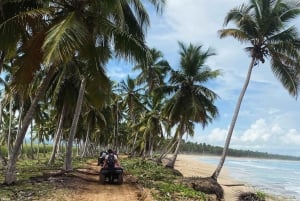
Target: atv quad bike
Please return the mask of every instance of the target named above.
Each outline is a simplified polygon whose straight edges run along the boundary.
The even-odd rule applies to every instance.
[[[121,185],[123,182],[123,168],[101,168],[100,172],[99,181],[100,179],[100,184],[110,183],[111,184],[115,183]]]

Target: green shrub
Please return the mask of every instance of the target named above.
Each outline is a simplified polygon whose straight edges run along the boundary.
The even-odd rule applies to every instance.
[[[178,176],[176,172],[169,168],[166,168],[160,164],[155,163],[154,161],[148,160],[144,160],[140,158],[130,158],[122,160],[122,165],[127,172],[133,175],[138,178],[138,182],[145,187],[150,188],[154,188],[156,193],[153,193],[153,197],[157,200],[163,201],[182,200],[206,200],[205,195],[203,193],[196,191],[188,186],[184,185],[180,182],[182,177]]]

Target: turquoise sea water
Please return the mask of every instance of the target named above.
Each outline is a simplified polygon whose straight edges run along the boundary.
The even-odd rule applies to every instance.
[[[256,187],[264,192],[269,193],[276,195],[284,196],[292,198],[288,200],[293,200],[300,201],[300,161],[276,160],[263,159],[243,158],[236,158],[228,157],[225,162],[224,167],[229,170],[229,175],[235,179]],[[206,163],[217,165],[219,161],[219,157],[199,156],[199,160]]]

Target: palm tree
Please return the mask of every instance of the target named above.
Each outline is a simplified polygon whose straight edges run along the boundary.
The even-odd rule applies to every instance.
[[[144,92],[145,96],[143,96],[144,108],[140,114],[139,121],[135,123],[134,127],[136,132],[136,137],[139,132],[143,138],[140,138],[138,146],[140,150],[137,150],[141,153],[145,156],[152,156],[153,151],[158,142],[163,136],[163,123],[167,128],[165,117],[161,113],[162,105],[164,98],[161,94],[157,93],[156,89],[160,87],[165,85],[165,80],[167,76],[171,69],[168,61],[164,60],[162,52],[154,48],[150,49],[151,58],[145,62],[136,64],[133,69],[141,71],[136,79],[136,83],[144,88]]]
[[[126,109],[124,111],[128,116],[128,122],[127,120],[128,125],[132,125],[136,124],[140,116],[142,111],[144,110],[144,105],[142,101],[143,91],[144,89],[140,87],[136,84],[136,80],[128,76],[125,80],[121,81],[121,82],[118,89],[123,100],[122,101],[121,107]],[[135,136],[132,136],[133,142],[129,142],[132,143],[132,148],[131,152],[133,153],[138,135],[138,132],[133,130],[132,128],[129,128],[129,132],[133,134]]]
[[[295,26],[288,26],[291,20],[298,16],[300,13],[300,5],[293,1],[289,1],[279,0],[275,1],[271,0],[250,0],[249,4],[243,4],[239,7],[232,9],[225,18],[224,26],[228,25],[228,23],[233,22],[237,28],[222,29],[219,32],[221,38],[231,36],[241,42],[244,43],[248,42],[251,45],[244,49],[249,53],[251,60],[243,87],[239,97],[237,103],[228,132],[222,155],[219,163],[216,169],[212,175],[213,179],[217,180],[225,160],[233,131],[238,115],[242,101],[249,83],[251,77],[252,69],[260,63],[264,63],[266,59],[270,59],[270,66],[276,78],[277,78],[293,97],[297,97],[300,83],[299,77],[300,67],[299,63],[300,39]]]
[[[32,119],[39,100],[43,97],[52,78],[60,64],[65,64],[75,57],[84,58],[88,57],[98,65],[107,62],[107,58],[111,58],[113,52],[119,57],[123,57],[129,60],[145,60],[148,55],[148,49],[145,43],[144,33],[149,25],[149,17],[143,5],[140,1],[131,1],[129,2],[119,1],[51,1],[48,5],[41,3],[28,6],[24,12],[17,12],[9,18],[0,23],[0,38],[7,43],[0,43],[0,50],[18,50],[8,55],[16,59],[19,56],[14,65],[18,67],[14,79],[15,88],[21,90],[34,79],[35,72],[42,70],[47,72],[33,99],[32,103],[24,118],[21,130],[18,136],[13,150],[12,157],[8,164],[5,179],[5,184],[11,184],[16,180],[15,175],[17,156],[29,125]],[[164,5],[164,0],[148,1],[159,10]],[[18,8],[27,5],[22,2],[13,6]],[[26,37],[19,37],[21,33]]]
[[[150,156],[152,158],[153,151],[158,147],[160,141],[163,139],[165,131],[168,131],[168,121],[166,117],[162,115],[162,110],[164,102],[163,101],[165,100],[161,94],[155,93],[147,93],[142,96],[138,96],[141,98],[140,102],[143,103],[143,107],[137,108],[138,114],[137,119],[136,117],[136,122],[132,122],[132,129],[133,129],[132,133],[135,134],[134,141],[136,146],[132,147],[144,157]]]
[[[146,64],[144,63],[137,64],[133,69],[136,70],[141,70],[140,74],[137,76],[136,81],[137,79],[137,84],[141,84],[146,83],[148,92],[153,93],[154,89],[160,86],[164,85],[164,80],[169,72],[170,71],[170,67],[169,62],[165,60],[164,61],[162,52],[153,48],[150,51],[151,57],[152,58],[148,60]]]
[[[182,138],[185,133],[193,135],[193,131],[194,123],[200,123],[204,127],[215,118],[217,117],[218,113],[217,107],[214,104],[215,99],[217,98],[217,94],[203,85],[203,84],[211,79],[215,78],[220,74],[220,70],[211,70],[205,63],[209,57],[215,55],[210,49],[202,51],[202,46],[195,46],[191,44],[186,47],[183,43],[179,42],[180,52],[180,67],[178,71],[171,71],[170,85],[163,88],[171,95],[170,99],[165,104],[164,112],[173,125],[177,125],[177,129],[175,137],[177,140],[177,147],[176,147],[173,159],[168,165],[169,167],[173,168],[176,160]]]

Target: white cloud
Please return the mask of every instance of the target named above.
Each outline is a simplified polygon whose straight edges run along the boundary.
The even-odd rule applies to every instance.
[[[285,135],[281,137],[281,140],[287,145],[295,145],[300,146],[300,132],[295,129],[290,129]]]
[[[211,133],[207,136],[207,140],[208,142],[213,144],[218,143],[216,144],[220,143],[225,142],[225,141],[227,134],[227,130],[218,128],[214,128],[216,129],[213,129]]]
[[[266,123],[264,119],[259,119],[248,129],[244,132],[240,138],[240,141],[245,142],[253,143],[257,143],[257,141],[261,141],[266,142],[270,137],[270,133],[269,131],[270,129]]]

